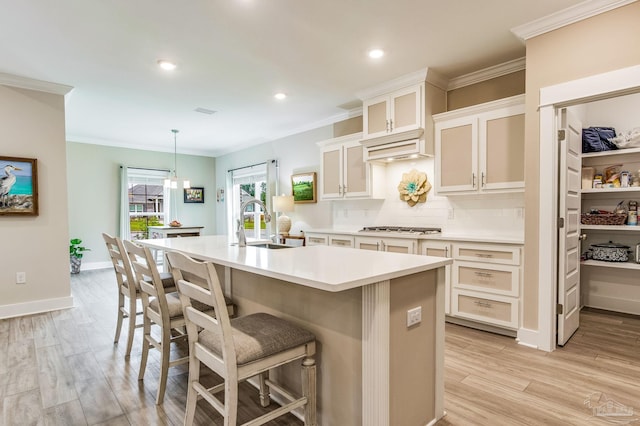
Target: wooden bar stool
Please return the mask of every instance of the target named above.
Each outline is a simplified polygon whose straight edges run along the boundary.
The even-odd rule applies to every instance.
[[[299,407],[304,407],[305,426],[316,426],[316,389],[315,336],[310,332],[289,322],[265,313],[258,313],[231,319],[224,308],[225,299],[213,263],[196,261],[178,252],[168,252],[167,257],[173,273],[185,314],[189,344],[189,382],[184,425],[193,425],[197,401],[200,396],[223,416],[225,426],[235,426],[237,422],[238,394],[238,383],[251,377],[258,376],[260,381],[260,400],[263,407],[270,405],[270,388],[277,390],[288,403],[243,425],[261,425]],[[296,398],[288,391],[269,379],[269,370],[294,361],[300,361],[302,380],[302,396]],[[224,379],[223,383],[208,389],[199,382],[201,362]],[[194,308],[196,302],[212,305],[218,314],[215,318]],[[223,402],[213,395],[224,391]],[[206,289],[197,283],[204,280],[207,284]]]

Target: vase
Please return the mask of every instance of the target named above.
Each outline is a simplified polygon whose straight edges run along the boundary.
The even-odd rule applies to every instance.
[[[79,258],[74,256],[70,256],[71,274],[76,274],[80,273],[81,262],[81,258]]]

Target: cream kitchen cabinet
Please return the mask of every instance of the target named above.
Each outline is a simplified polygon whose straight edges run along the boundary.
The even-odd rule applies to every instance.
[[[452,256],[452,246],[450,242],[437,241],[433,240],[424,240],[420,242],[420,254],[429,256],[433,256],[451,258]],[[451,310],[451,265],[447,265],[445,268],[445,314],[450,316]]]
[[[327,245],[329,236],[325,234],[309,233],[308,231],[306,234],[306,246],[321,245]]]
[[[523,191],[524,187],[524,94],[504,99],[434,115],[435,129],[436,176],[435,181],[436,193],[444,195]]]
[[[518,245],[453,243],[453,254],[454,262],[452,266],[451,283],[451,316],[487,324],[514,331],[519,328],[519,324],[522,275],[522,247]]]
[[[424,83],[422,83],[394,91],[394,92],[369,99],[363,101],[363,139],[368,139],[415,130],[420,128],[424,128],[424,112],[423,108],[424,100]]]
[[[343,235],[329,235],[328,245],[332,246],[341,247],[348,247],[352,248],[355,247],[355,239],[353,236]]]
[[[321,148],[321,168],[319,190],[320,188],[320,200],[351,199],[384,198],[382,180],[384,172],[383,166],[365,162],[363,158],[363,147],[359,142],[363,133],[357,133],[317,143]]]
[[[398,253],[413,254],[417,253],[417,240],[415,239],[394,238],[365,236],[355,236],[355,247],[359,249],[378,251],[394,252]]]

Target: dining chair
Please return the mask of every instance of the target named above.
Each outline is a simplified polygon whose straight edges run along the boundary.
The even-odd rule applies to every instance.
[[[261,425],[300,407],[304,408],[304,423],[308,426],[316,426],[316,385],[315,336],[307,330],[287,321],[266,313],[257,313],[231,319],[224,308],[224,295],[213,263],[197,261],[179,252],[168,252],[167,256],[184,310],[189,344],[189,379],[184,425],[193,425],[197,400],[202,398],[224,417],[224,426],[236,426],[237,420],[239,383],[252,377],[258,376],[260,403],[264,408],[270,406],[270,390],[275,389],[287,403],[242,425]],[[269,371],[273,368],[300,360],[302,384],[301,396],[297,397],[269,378]],[[199,381],[201,362],[223,378],[224,382],[208,389]],[[213,317],[194,308],[197,302],[214,306],[217,316]],[[222,401],[214,395],[223,392]],[[203,281],[207,283],[205,287],[199,284]]]
[[[167,287],[163,281],[157,267],[154,257],[149,248],[124,240],[124,247],[133,268],[137,282],[141,291],[141,297],[143,308],[143,324],[144,334],[141,360],[138,379],[143,381],[145,373],[150,346],[160,351],[160,379],[156,396],[156,404],[162,404],[165,394],[169,368],[189,362],[187,356],[171,360],[171,344],[187,338],[182,306],[178,295],[175,286]],[[213,315],[213,307],[199,303],[194,305],[201,310]],[[154,324],[158,326],[160,335],[159,340],[151,334],[151,328]],[[227,312],[233,315],[235,306],[227,299]]]

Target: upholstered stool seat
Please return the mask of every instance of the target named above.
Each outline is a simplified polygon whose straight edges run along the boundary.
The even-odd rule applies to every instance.
[[[183,308],[181,303],[177,292],[173,292],[165,294],[166,301],[168,309],[168,313],[170,318],[183,318]],[[160,311],[160,301],[156,298],[150,298],[148,307],[157,313],[161,312]],[[213,307],[200,303],[194,303],[194,307],[199,310],[204,312],[209,311],[213,311]],[[227,299],[228,304],[231,304],[231,300]]]
[[[312,333],[287,321],[266,313],[257,313],[230,320],[233,339],[236,349],[236,360],[238,365],[243,365],[307,343],[313,342],[316,338]],[[222,342],[220,332],[204,330],[199,334],[199,342],[218,356],[222,354],[221,346]]]

